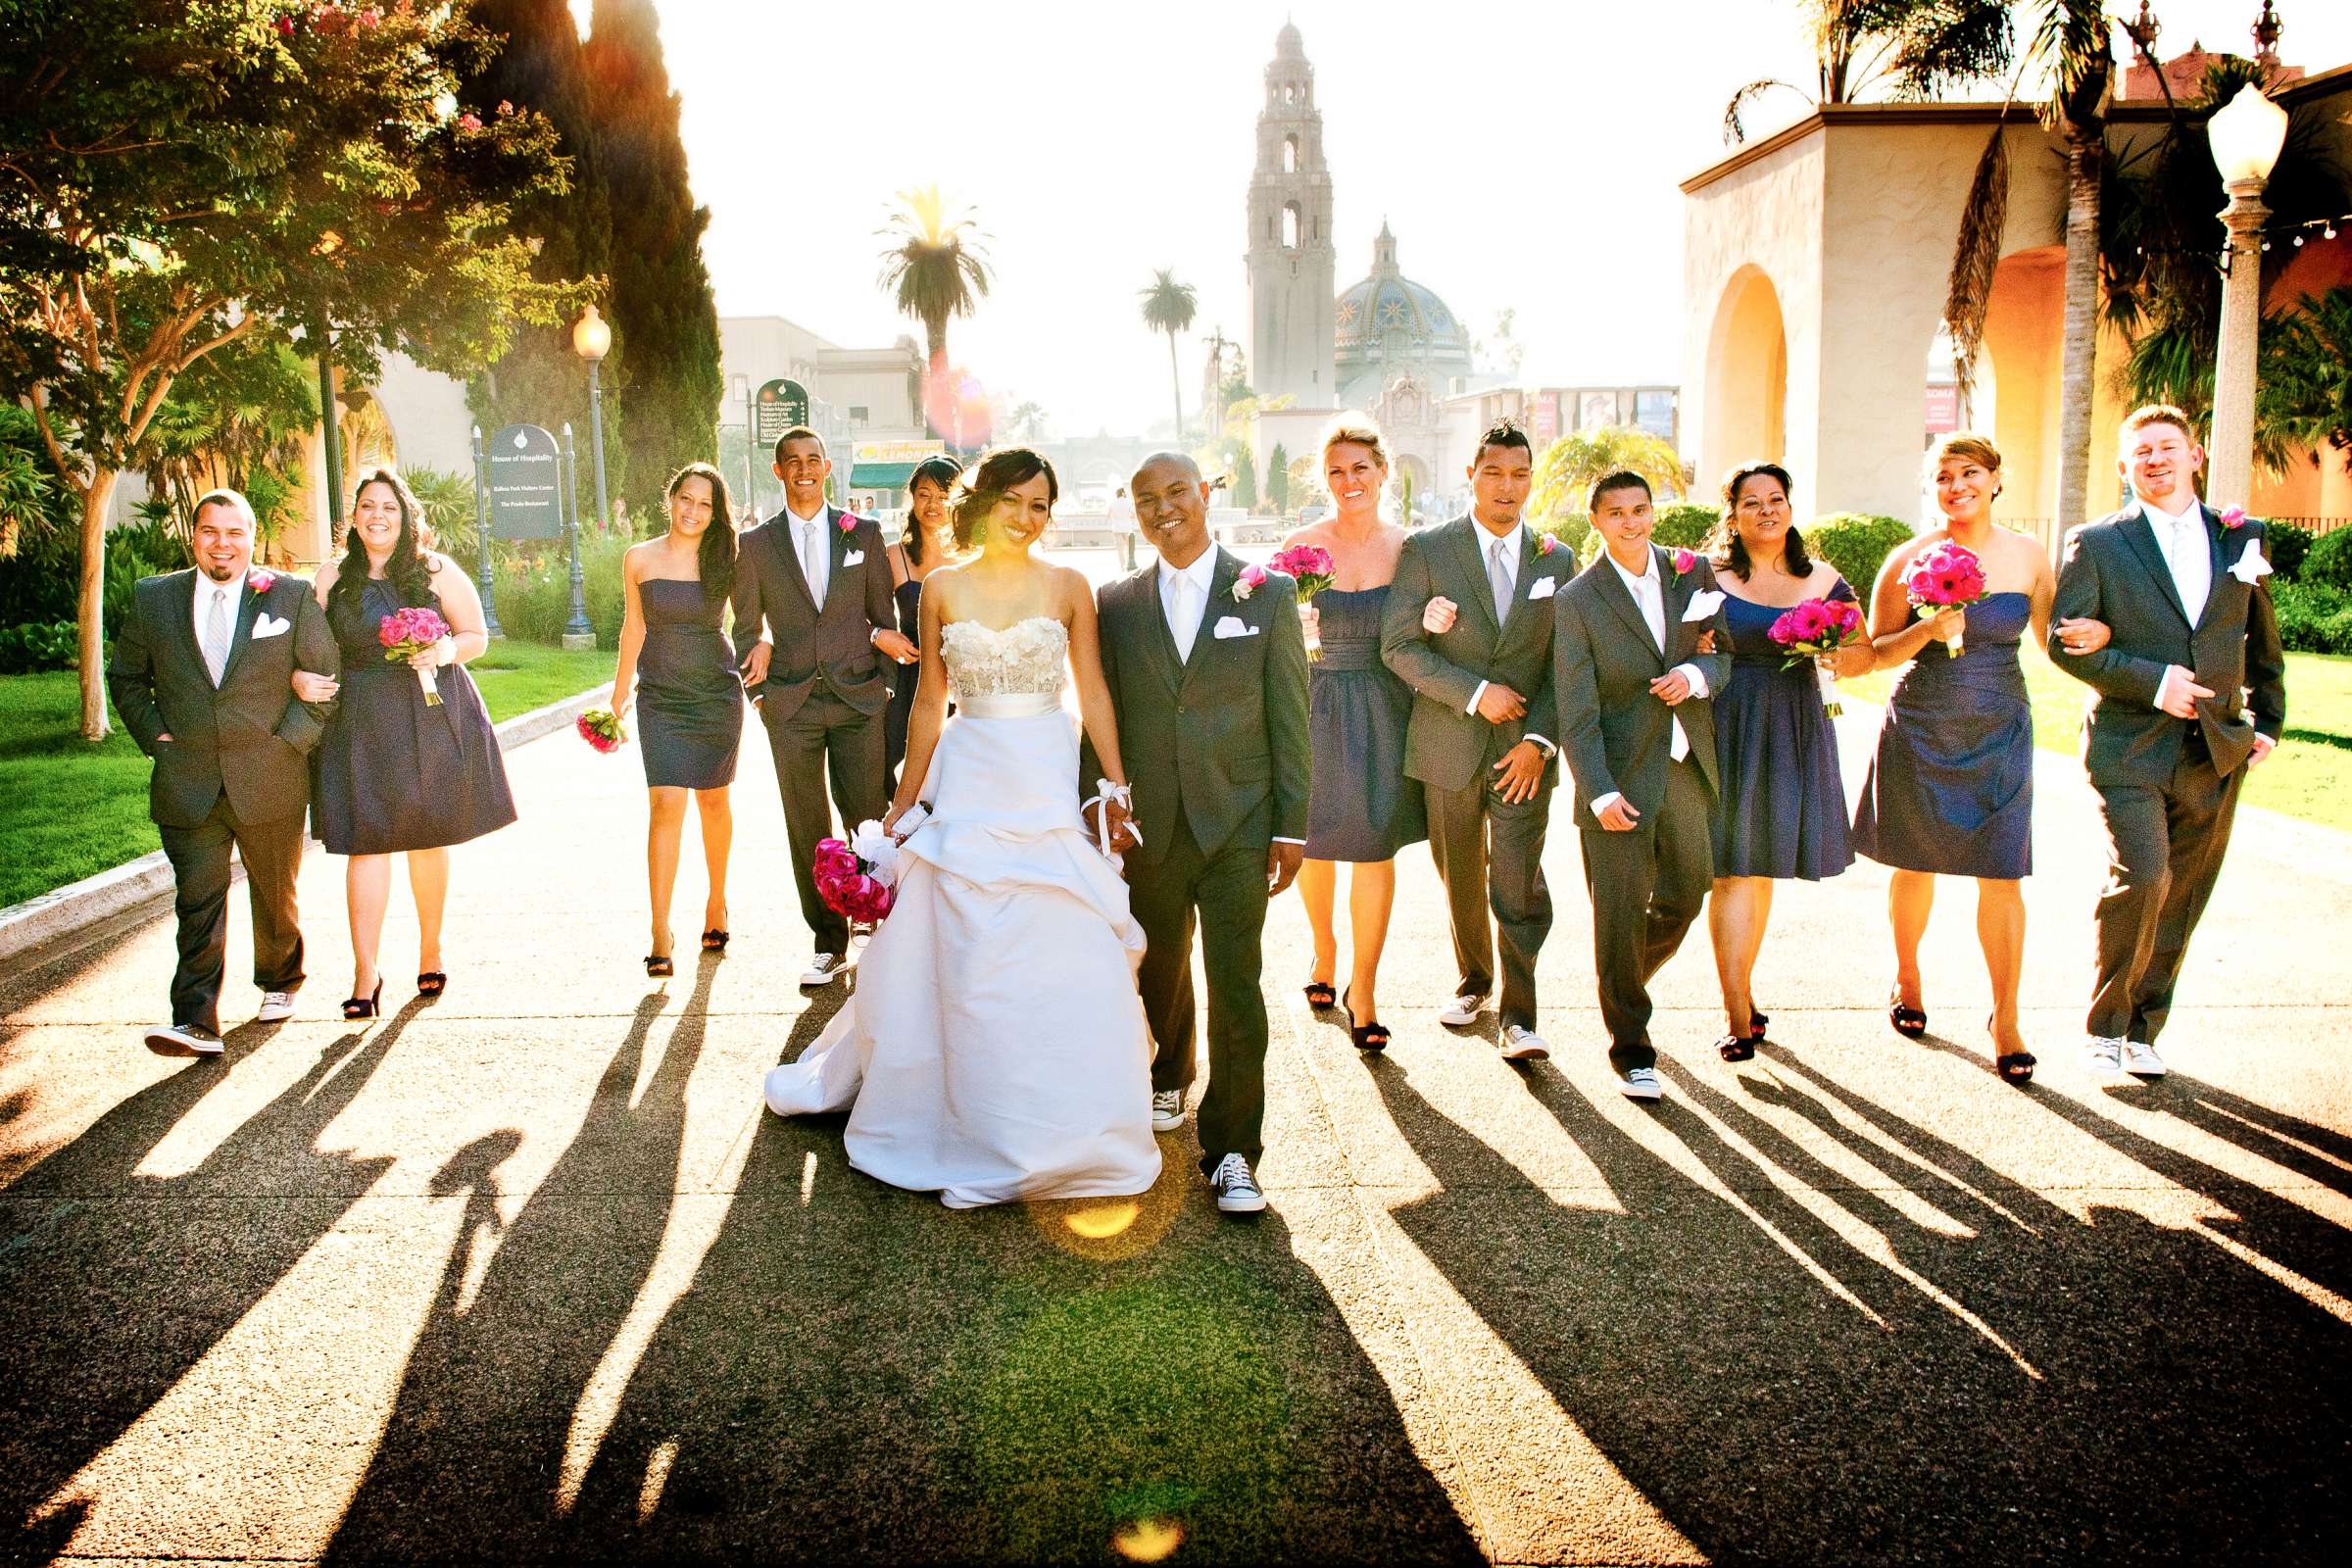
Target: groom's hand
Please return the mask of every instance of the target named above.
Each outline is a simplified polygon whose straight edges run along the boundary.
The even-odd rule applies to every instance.
[[[1277,841],[1269,845],[1267,871],[1270,896],[1278,896],[1290,886],[1299,870],[1303,857],[1303,848],[1301,844]]]
[[[877,629],[872,636],[873,647],[901,664],[914,663],[919,660],[919,651],[914,643],[900,632],[890,629]]]
[[[773,652],[772,644],[762,639],[755,645],[742,663],[745,686],[751,687],[762,684],[766,678]]]
[[[1533,797],[1542,781],[1545,765],[1545,755],[1533,741],[1521,740],[1494,764],[1494,787],[1505,802],[1517,804]]]
[[[1523,716],[1526,710],[1525,699],[1511,688],[1498,682],[1490,682],[1478,696],[1476,711],[1490,723],[1499,724],[1515,720]]]
[[[1141,841],[1133,826],[1132,809],[1114,800],[1104,802],[1103,809],[1109,842],[1102,846],[1107,854],[1123,854],[1139,845]]]

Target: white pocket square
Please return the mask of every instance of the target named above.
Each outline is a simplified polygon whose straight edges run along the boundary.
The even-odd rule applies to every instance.
[[[1218,639],[1228,639],[1259,635],[1259,628],[1246,624],[1239,616],[1227,615],[1220,618],[1213,627],[1213,636]]]
[[[2229,569],[2231,574],[2250,587],[2258,585],[2260,579],[2273,571],[2273,566],[2262,555],[2259,540],[2248,540],[2241,558]]]
[[[1550,598],[1555,594],[1558,582],[1557,576],[1546,576],[1539,577],[1533,584],[1527,596],[1530,601]]]
[[[1724,601],[1725,595],[1722,591],[1710,590],[1698,590],[1691,596],[1681,618],[1686,623],[1704,621],[1712,618]]]
[[[291,623],[289,618],[274,617],[264,611],[256,619],[250,633],[250,640],[257,641],[283,634],[290,629]]]
[[[861,550],[853,550],[846,554],[843,559],[842,564],[845,567],[861,564],[865,558]]]

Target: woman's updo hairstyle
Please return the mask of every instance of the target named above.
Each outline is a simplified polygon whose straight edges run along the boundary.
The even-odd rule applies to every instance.
[[[1932,481],[1936,470],[1948,459],[1956,458],[1975,463],[1995,476],[1994,497],[1999,497],[2002,487],[1999,482],[2002,469],[2001,455],[1991,442],[1981,436],[1970,432],[1956,432],[1943,436],[1930,452],[1927,465],[1928,473]]]
[[[950,501],[952,533],[958,552],[970,553],[979,549],[992,512],[1010,490],[1043,474],[1047,480],[1049,505],[1058,501],[1058,480],[1053,466],[1043,455],[1028,447],[1007,447],[991,450],[959,479]]]
[[[1734,467],[1722,482],[1723,514],[1704,544],[1716,566],[1728,569],[1743,583],[1749,581],[1752,565],[1737,525],[1737,501],[1743,486],[1754,477],[1769,477],[1777,481],[1793,509],[1793,484],[1788,469],[1774,462],[1752,461]],[[1810,577],[1812,559],[1792,518],[1784,537],[1784,564],[1788,575],[1799,578]]]

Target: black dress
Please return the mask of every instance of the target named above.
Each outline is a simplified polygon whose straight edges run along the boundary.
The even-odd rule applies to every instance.
[[[1381,622],[1389,585],[1350,591],[1326,589],[1314,597],[1322,657],[1309,665],[1311,769],[1305,857],[1326,861],[1374,862],[1391,859],[1401,847],[1427,837],[1422,786],[1404,773],[1405,736],[1413,699],[1411,692],[1382,662],[1379,650]]]
[[[1836,735],[1825,709],[1817,669],[1810,660],[1791,669],[1783,669],[1788,654],[1769,637],[1770,626],[1789,608],[1756,604],[1726,593],[1725,610],[1732,636],[1733,672],[1712,703],[1722,793],[1715,869],[1718,876],[1815,880],[1838,875],[1853,862]],[[1826,598],[1850,603],[1855,595],[1841,580]]]
[[[733,781],[744,721],[745,695],[729,645],[720,628],[727,601],[710,602],[698,580],[651,579],[638,585],[646,631],[637,671],[638,734],[648,787],[725,788]]]
[[[920,662],[901,664],[893,662],[891,673],[891,693],[885,712],[886,770],[888,783],[894,790],[906,748],[911,710],[919,682]],[[922,580],[911,576],[893,589],[900,632],[919,646],[919,609],[922,591]]]
[[[369,578],[356,606],[330,595],[328,620],[340,647],[343,664],[339,704],[321,742],[317,813],[321,836],[330,853],[350,856],[397,853],[460,844],[510,824],[516,818],[498,742],[481,698],[462,663],[434,671],[440,705],[428,707],[416,672],[405,663],[388,661],[376,634],[380,622],[403,606],[389,582]],[[435,595],[428,608],[441,611]]]

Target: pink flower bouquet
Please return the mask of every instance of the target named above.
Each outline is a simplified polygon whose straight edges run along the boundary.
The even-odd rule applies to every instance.
[[[1904,570],[1903,581],[1910,604],[1916,609],[1934,611],[1972,604],[1985,596],[1986,585],[1980,559],[1972,550],[1946,540],[1920,554]],[[1963,652],[1964,630],[1955,629],[1948,640],[1948,655],[1957,659]]]
[[[438,612],[427,607],[409,607],[397,611],[379,621],[378,641],[386,650],[387,662],[404,662],[419,654],[430,652],[440,641],[453,635],[451,628]],[[430,667],[416,670],[427,707],[441,706],[434,673]]]
[[[576,732],[597,752],[608,755],[617,750],[627,739],[627,733],[620,719],[610,709],[591,709],[582,712],[575,721]]]
[[[815,848],[812,864],[817,890],[828,908],[855,923],[877,924],[888,916],[895,901],[895,847],[875,823],[862,824],[856,837],[873,858],[862,856],[850,843],[838,838],[824,838]]]
[[[1326,549],[1310,545],[1295,545],[1279,552],[1266,563],[1267,569],[1291,575],[1296,581],[1298,598],[1303,606],[1331,585],[1335,569],[1333,558]],[[1307,642],[1307,656],[1311,662],[1321,657],[1319,636],[1310,636]]]
[[[1854,602],[1807,599],[1788,609],[1774,620],[1767,633],[1771,641],[1788,651],[1783,669],[1794,669],[1807,661],[1838,651],[1861,637],[1863,615],[1860,606]],[[1834,674],[1824,668],[1821,673],[1824,707],[1831,717],[1838,716],[1842,708],[1834,695]]]

